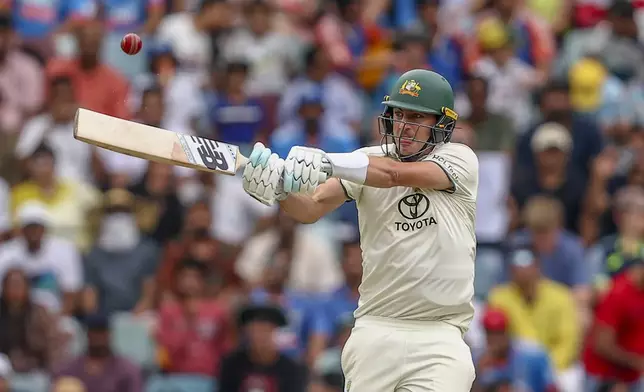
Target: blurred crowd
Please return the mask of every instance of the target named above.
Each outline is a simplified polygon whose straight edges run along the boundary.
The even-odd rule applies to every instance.
[[[275,208],[264,206],[245,194],[239,177],[219,176],[140,160],[80,143],[73,138],[74,111],[81,107],[159,127],[238,144],[245,153],[261,140],[284,158],[293,145],[315,146],[330,152],[346,152],[381,141],[375,119],[382,110],[381,100],[399,75],[412,68],[427,68],[442,74],[454,87],[460,119],[452,141],[471,145],[480,159],[475,292],[477,313],[467,336],[478,373],[473,391],[635,392],[644,368],[644,1],[622,0],[0,0],[0,392],[176,392],[335,392],[344,390],[339,354],[352,326],[362,271],[355,204],[349,203],[313,225],[300,225]],[[131,57],[120,51],[120,39],[131,31],[143,37],[143,52]]]

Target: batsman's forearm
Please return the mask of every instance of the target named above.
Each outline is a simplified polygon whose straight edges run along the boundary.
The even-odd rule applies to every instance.
[[[302,223],[314,223],[327,214],[341,206],[347,199],[339,180],[332,178],[317,187],[313,195],[298,193],[292,193],[284,200],[280,202],[281,209],[294,219]]]
[[[299,222],[307,224],[310,223],[314,223],[322,216],[317,216],[316,211],[316,204],[310,195],[302,194],[291,194],[284,200],[280,201],[280,207],[287,215]]]

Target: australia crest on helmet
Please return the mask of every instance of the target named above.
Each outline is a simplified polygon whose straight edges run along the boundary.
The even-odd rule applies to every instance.
[[[419,83],[414,80],[405,80],[405,81],[402,85],[399,91],[400,94],[405,95],[409,95],[414,97],[418,97],[421,90],[421,87]]]

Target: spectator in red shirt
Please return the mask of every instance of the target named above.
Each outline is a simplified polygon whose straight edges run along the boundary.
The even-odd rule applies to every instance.
[[[605,384],[621,383],[627,385],[629,392],[639,391],[641,377],[644,373],[644,260],[640,259],[631,263],[626,271],[615,279],[612,287],[598,305],[595,317],[595,324],[585,345],[583,356],[583,361],[587,375],[587,382],[585,391],[592,392],[597,391]]]
[[[46,72],[48,77],[67,76],[72,79],[75,92],[81,107],[118,117],[129,119],[131,115],[127,102],[129,87],[128,81],[116,70],[101,62],[100,57],[101,44],[104,34],[102,25],[98,23],[88,22],[78,29],[76,39],[78,43],[78,57],[69,59],[65,58],[52,59],[47,65]]]
[[[193,261],[185,261],[178,266],[176,271],[179,300],[166,302],[160,308],[159,317],[160,321],[157,332],[157,341],[167,360],[162,366],[169,373],[193,374],[211,376],[219,368],[221,359],[224,354],[234,343],[229,326],[229,319],[227,309],[217,301],[208,299],[204,296],[205,283],[203,277],[206,273],[206,269],[203,264]]]

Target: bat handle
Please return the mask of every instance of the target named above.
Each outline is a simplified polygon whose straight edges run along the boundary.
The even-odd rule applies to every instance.
[[[244,168],[249,161],[249,159],[240,153],[238,151],[236,159],[236,171],[237,171]]]

